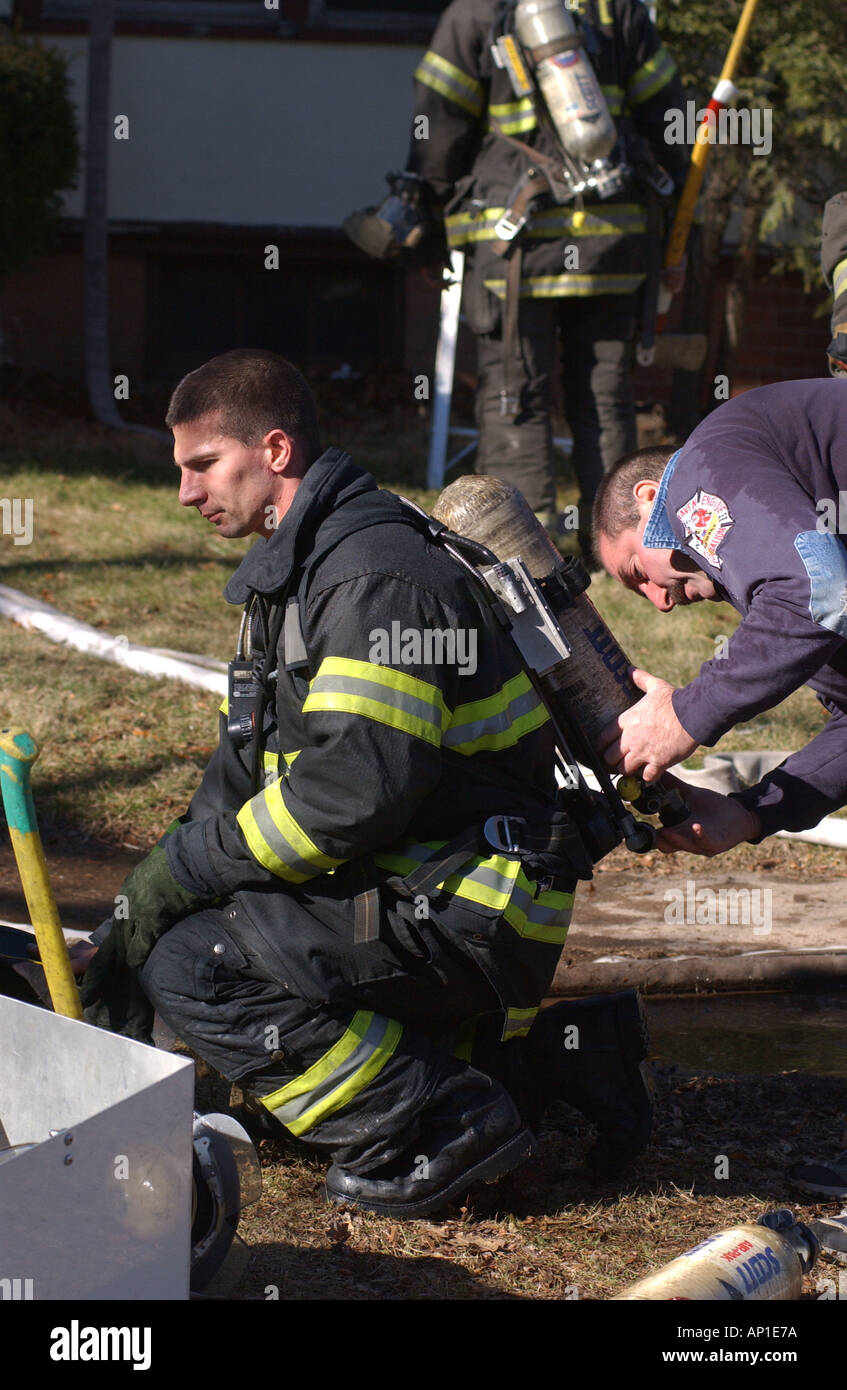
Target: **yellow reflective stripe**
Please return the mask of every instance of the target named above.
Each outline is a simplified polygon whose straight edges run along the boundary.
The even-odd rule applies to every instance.
[[[461,873],[455,873],[436,887],[441,890],[502,912],[505,921],[524,938],[561,946],[566,938],[575,894],[552,889],[534,896],[537,885],[528,878],[519,860],[492,855],[487,858],[477,856],[470,860]],[[392,850],[374,854],[376,865],[402,877],[410,874],[430,857],[426,852],[442,848],[446,841],[427,841],[420,844],[401,844]]]
[[[533,216],[524,235],[531,240],[558,239],[564,236],[573,238],[645,233],[647,229],[645,209],[639,204],[612,204],[608,205],[592,205],[584,209],[584,221],[575,226],[573,211],[562,207],[545,209]],[[445,219],[448,241],[451,246],[475,242],[496,240],[495,226],[506,210],[501,207],[491,207],[480,213],[457,213]]]
[[[526,673],[522,672],[510,680],[494,695],[456,708],[443,740],[443,746],[465,756],[471,756],[482,751],[497,751],[515,746],[522,738],[548,721],[549,713],[535,691]]]
[[[470,242],[492,240],[495,236],[494,227],[505,209],[501,208],[493,208],[481,213],[461,213],[448,216],[445,221],[448,243],[452,248]]]
[[[495,855],[487,858],[475,857],[462,873],[454,873],[439,886],[444,892],[454,894],[484,906],[503,911],[507,908],[521,867],[518,861]],[[494,886],[499,881],[502,887]],[[489,878],[494,882],[485,882]]]
[[[415,79],[466,110],[475,116],[480,116],[484,102],[484,89],[481,83],[444,58],[430,50],[425,55],[415,73]]]
[[[847,289],[847,257],[836,265],[833,275],[833,295],[836,300],[841,293]]]
[[[489,107],[489,129],[506,134],[515,134],[532,130],[537,126],[537,118],[532,98],[525,97],[513,102],[493,104]]]
[[[574,226],[574,212],[561,208],[545,209],[532,218],[528,234],[530,238],[557,238],[564,235],[575,238],[594,236],[618,236],[623,233],[635,234],[647,232],[646,211],[640,204],[609,204],[604,206],[589,206],[584,209],[584,220],[578,225]]]
[[[436,686],[393,668],[347,658],[326,658],[310,685],[310,689],[303,706],[304,715],[319,711],[353,713],[397,729],[438,747],[450,716],[440,691]]]
[[[455,1030],[449,1044],[451,1055],[460,1060],[470,1063],[472,1059],[472,1053],[477,1023],[477,1018],[475,1017],[460,1024]]]
[[[493,854],[487,857],[471,856],[461,872],[455,872],[436,886],[438,890],[458,896],[502,912],[509,904],[521,871],[520,861]],[[425,863],[430,856],[427,852],[442,848],[446,841],[427,841],[420,844],[399,845],[396,849],[374,854],[374,860],[379,866],[404,876]]]
[[[226,696],[219,707],[219,713],[226,715],[228,715],[229,707],[228,698]]]
[[[539,1006],[532,1008],[507,1008],[501,1039],[504,1042],[514,1038],[527,1035],[539,1011]]]
[[[263,771],[266,786],[270,785],[274,780],[278,779],[280,775],[279,766],[279,752],[273,752],[263,751],[262,756]]]
[[[295,750],[291,752],[282,752],[280,755],[283,759],[287,767],[290,767],[299,755],[301,750]]]
[[[627,294],[635,292],[646,278],[646,273],[620,274],[571,274],[556,276],[530,277],[521,281],[521,298],[580,297],[613,293]],[[498,298],[505,298],[505,279],[493,279],[483,282]]]
[[[244,804],[238,813],[237,820],[250,850],[259,863],[278,876],[295,883],[301,883],[317,874],[339,866],[344,861],[330,856],[319,850],[288,810],[283,795],[285,782],[277,781]]]
[[[609,111],[612,116],[620,115],[623,105],[623,89],[616,84],[610,84],[606,85],[601,85],[601,90],[605,98]]]
[[[632,109],[658,93],[678,72],[673,59],[662,43],[654,55],[639,68],[628,81],[626,91],[627,102]]]
[[[358,1011],[340,1040],[302,1075],[279,1090],[262,1098],[262,1103],[296,1136],[310,1130],[355,1098],[379,1073],[396,1050],[403,1032],[401,1023],[367,1011]]]
[[[532,892],[534,885],[524,876],[518,879],[515,894],[504,912],[504,918],[523,938],[560,946],[564,944],[570,923],[575,894],[550,890],[533,899]]]
[[[498,120],[504,117],[508,117],[518,114],[524,114],[528,111],[534,111],[532,99],[527,96],[508,103],[492,103],[489,108],[490,114]]]
[[[498,121],[490,121],[488,128],[490,132],[498,132],[505,135],[514,135],[528,133],[537,128],[537,118],[534,112]]]

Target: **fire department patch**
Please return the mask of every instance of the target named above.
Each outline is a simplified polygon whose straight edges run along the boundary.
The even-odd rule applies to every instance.
[[[731,528],[735,524],[727,505],[719,496],[699,490],[676,514],[685,528],[685,542],[701,555],[714,567],[720,569],[723,561],[717,553],[718,548]]]

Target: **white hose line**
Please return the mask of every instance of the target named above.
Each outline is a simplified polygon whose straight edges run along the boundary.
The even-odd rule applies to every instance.
[[[50,640],[70,646],[82,652],[123,666],[137,673],[157,678],[175,679],[220,695],[227,693],[226,664],[207,657],[150,648],[131,643],[125,635],[112,636],[65,614],[51,605],[7,586],[0,584],[0,613],[26,628],[39,631]]]

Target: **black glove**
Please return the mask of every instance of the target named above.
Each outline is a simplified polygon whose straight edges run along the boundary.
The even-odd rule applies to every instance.
[[[140,1041],[151,1041],[153,1010],[141,988],[137,972],[143,966],[157,941],[174,923],[211,900],[198,897],[180,885],[171,872],[164,848],[158,844],[145,859],[133,869],[123,884],[120,896],[126,899],[112,916],[109,934],[100,945],[83,978],[80,990],[86,1021]]]

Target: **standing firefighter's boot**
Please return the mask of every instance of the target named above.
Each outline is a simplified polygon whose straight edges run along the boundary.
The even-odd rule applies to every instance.
[[[419,1136],[394,1159],[367,1172],[355,1173],[334,1163],[326,1178],[327,1196],[338,1202],[347,1202],[396,1219],[426,1217],[465,1193],[474,1181],[492,1181],[512,1169],[531,1152],[535,1141],[505,1090],[497,1082],[468,1066],[442,1081],[421,1116]]]
[[[618,1173],[641,1153],[649,1141],[653,1119],[653,1101],[645,1077],[648,1047],[647,1028],[639,996],[633,989],[611,994],[562,1002],[541,1011],[527,1037],[527,1059],[541,1091],[541,1103],[544,1108],[555,1100],[565,1100],[598,1127],[598,1142],[588,1155],[589,1166],[607,1177]]]

